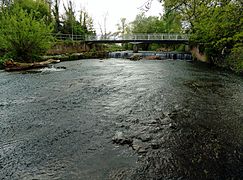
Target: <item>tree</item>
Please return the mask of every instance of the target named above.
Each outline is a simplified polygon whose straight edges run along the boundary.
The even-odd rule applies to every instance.
[[[93,23],[93,19],[89,16],[88,12],[84,9],[83,9],[80,11],[79,20],[81,27],[83,27],[84,30],[86,34],[95,34],[94,26]]]
[[[105,39],[112,33],[108,32],[110,33],[107,33],[107,19],[109,15],[107,11],[103,16],[103,29],[102,26],[100,23],[98,23],[100,28],[101,36]]]
[[[135,20],[132,22],[130,27],[132,32],[135,33],[177,33],[181,32],[181,22],[177,15],[172,13],[165,14],[165,15],[161,17],[157,17],[153,16],[146,17],[144,13],[142,13],[137,15]]]
[[[208,0],[164,0],[164,4],[166,11],[170,13],[172,12],[176,14],[180,17],[182,21],[186,22],[190,26],[187,26],[188,30],[191,34],[190,39],[191,43],[196,44],[200,44],[201,47],[200,50],[206,53],[212,63],[222,66],[223,64],[225,67],[225,62],[229,63],[231,67],[233,63],[238,64],[239,64],[243,71],[242,47],[243,47],[242,41],[243,21],[243,10],[242,12],[243,0],[216,0],[212,1]],[[228,57],[232,57],[231,52],[235,58],[238,51],[238,57],[233,59],[238,59],[237,62],[231,59],[234,63],[227,61]]]
[[[54,6],[52,10],[52,11],[54,18],[54,24],[55,22],[54,27],[54,32],[56,32],[56,33],[60,31],[61,31],[61,25],[60,18],[60,14],[59,10],[60,0],[55,0],[54,2]]]
[[[140,13],[142,14],[138,14],[135,19],[131,24],[131,29],[132,33],[160,33],[164,32],[164,23],[159,17],[149,16],[151,17],[146,17],[144,13]]]
[[[31,13],[32,13],[35,19],[38,20],[44,20],[46,24],[51,24],[52,20],[49,4],[45,1],[43,0],[15,0],[11,8],[15,8],[16,4],[17,5],[25,11],[30,14]]]
[[[231,50],[240,44],[242,45],[243,39],[238,37],[242,37],[243,27],[243,16],[242,7],[236,4],[232,3],[225,3],[218,6],[211,8],[207,8],[203,7],[205,12],[200,14],[200,20],[194,22],[193,33],[191,39],[191,41],[198,43],[203,43],[205,51],[210,58],[211,61],[215,64],[224,64],[223,58],[231,53]],[[243,59],[240,60],[243,62]],[[239,54],[239,56],[243,56]]]
[[[120,24],[117,24],[118,31],[121,35],[125,35],[123,34],[127,33],[128,24],[126,22],[126,18],[121,18],[120,20]]]
[[[69,1],[67,6],[63,5],[65,10],[65,13],[63,17],[63,27],[62,29],[63,33],[68,34],[74,34],[74,26],[76,22],[74,9],[72,1]],[[75,34],[77,33],[76,31]]]
[[[82,35],[89,34],[93,34],[94,32],[93,25],[93,21],[86,11],[82,10],[80,11],[79,20],[76,19],[74,6],[71,0],[66,7],[64,4],[65,13],[63,17],[63,22],[62,33],[69,34]]]
[[[29,12],[21,7],[17,2],[11,9],[11,11],[6,11],[0,19],[0,37],[2,48],[6,49],[11,57],[19,61],[30,62],[36,59],[40,55],[50,48],[51,44],[52,36],[51,37],[52,26],[46,24],[45,17],[42,18],[35,16],[39,13],[34,9]]]
[[[13,2],[13,0],[1,0],[0,3],[2,9],[4,9],[6,7],[10,7]]]

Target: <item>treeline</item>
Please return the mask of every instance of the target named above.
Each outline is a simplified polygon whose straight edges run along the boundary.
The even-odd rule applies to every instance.
[[[52,32],[55,33],[72,34],[79,35],[90,34],[95,33],[93,25],[93,20],[85,9],[81,9],[77,12],[74,7],[73,1],[67,1],[66,5],[60,3],[60,0],[0,0],[1,12],[2,13],[6,12],[6,10],[12,9],[16,6],[20,7],[29,13],[32,11],[38,12],[38,17],[45,18],[46,22],[53,25],[53,29]],[[64,11],[61,15],[60,11],[60,7],[62,6],[64,7]]]
[[[121,23],[117,24],[118,30],[118,32],[117,33],[122,35],[125,34],[138,34],[169,33],[182,33],[182,24],[180,18],[173,13],[166,14],[162,16],[146,16],[145,12],[140,12],[136,17],[133,22],[127,23],[125,18],[121,18],[120,22]],[[161,49],[166,50],[185,50],[184,45],[172,45],[152,44],[141,44],[140,47],[144,50],[157,50]],[[125,44],[125,48],[129,48],[129,44]]]
[[[228,67],[235,71],[239,72],[243,72],[243,13],[242,9],[243,5],[243,1],[241,0],[173,0],[164,0],[163,4],[165,8],[165,13],[168,14],[172,13],[176,15],[183,23],[182,27],[184,31],[190,33],[191,37],[190,39],[191,43],[195,45],[199,45],[200,51],[206,53],[209,61],[214,64],[225,67]]]
[[[209,62],[216,65],[232,69],[234,71],[243,73],[243,9],[242,11],[243,4],[243,0],[165,0],[159,0],[164,7],[164,14],[159,17],[146,17],[144,13],[139,14],[133,22],[128,24],[125,23],[123,18],[118,26],[120,33],[130,34],[128,33],[185,33],[190,34],[190,44],[193,46],[198,46],[201,52],[206,54]],[[159,47],[155,44],[148,47],[145,45],[144,49],[154,49]],[[173,47],[177,49],[181,47]],[[152,1],[148,0],[148,3]]]
[[[72,1],[69,1],[67,5],[64,8],[64,12],[61,16],[60,11],[60,0],[54,0],[54,2],[43,0],[1,0],[0,3],[0,52],[3,60],[9,58],[11,58],[18,61],[31,62],[38,59],[40,55],[46,52],[51,46],[54,41],[53,34],[58,33],[72,34],[79,35],[94,34],[95,32],[93,28],[93,21],[92,19],[85,10],[79,11],[79,16],[76,15]]]

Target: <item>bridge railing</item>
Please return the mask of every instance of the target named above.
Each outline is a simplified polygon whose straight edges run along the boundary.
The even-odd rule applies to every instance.
[[[135,34],[117,35],[108,35],[110,36],[94,35],[86,36],[85,39],[87,41],[114,41],[131,40],[188,40],[189,38],[188,34],[168,34],[164,33],[166,34]]]
[[[80,35],[68,34],[52,34],[56,39],[61,40],[65,40],[80,41],[84,41],[85,40],[85,36],[84,35]]]
[[[189,39],[189,35],[187,34],[170,34],[164,33],[162,34],[135,34],[117,35],[86,35],[88,36],[81,35],[63,34],[52,34],[56,39],[60,40],[64,40],[83,41],[125,41],[134,40],[139,41],[139,40],[143,41],[146,40],[187,40]]]

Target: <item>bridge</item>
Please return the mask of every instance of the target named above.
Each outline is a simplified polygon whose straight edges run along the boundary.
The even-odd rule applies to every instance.
[[[175,34],[166,33],[162,34],[136,34],[116,35],[89,35],[85,36],[77,35],[71,35],[69,34],[65,35],[61,34],[59,35],[57,34],[55,35],[57,39],[65,40],[66,39],[80,41],[84,42],[88,44],[107,43],[129,43],[133,44],[133,51],[134,53],[138,52],[138,44],[147,43],[147,44],[151,43],[176,44],[189,44],[189,35],[187,34]]]
[[[175,34],[165,33],[163,34],[136,34],[116,35],[90,35],[84,36],[80,35],[62,34],[56,34],[55,37],[60,40],[65,40],[69,39],[70,40],[83,41],[87,43],[130,43],[134,44],[145,43],[156,43],[175,44],[188,44],[189,40],[189,35],[187,34]]]
[[[186,34],[125,34],[127,35],[113,36],[99,36],[95,35],[87,36],[85,38],[85,42],[90,43],[135,43],[168,43],[166,44],[171,43],[188,43],[189,41],[189,36]]]

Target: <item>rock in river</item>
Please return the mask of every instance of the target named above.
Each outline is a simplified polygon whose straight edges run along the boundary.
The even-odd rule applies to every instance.
[[[112,141],[117,144],[123,145],[128,144],[129,146],[132,142],[132,139],[130,139],[124,136],[123,132],[116,132],[115,136],[112,138]]]

